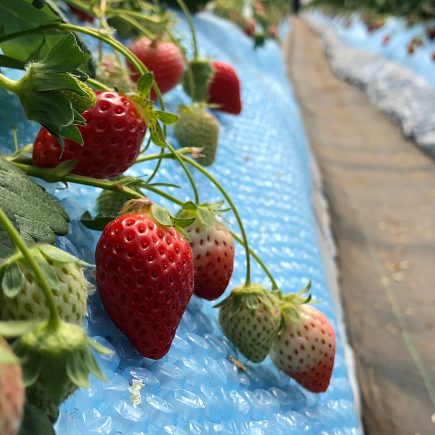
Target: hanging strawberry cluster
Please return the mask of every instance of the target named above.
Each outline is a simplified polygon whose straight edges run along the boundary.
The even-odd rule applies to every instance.
[[[88,23],[98,23],[98,29],[67,23],[56,7],[41,0],[23,5],[22,13],[32,15],[37,26],[25,21],[19,33],[6,27],[0,43],[9,66],[26,68],[22,78],[15,81],[0,73],[0,86],[18,96],[28,118],[42,124],[32,146],[18,147],[10,157],[0,157],[0,190],[3,196],[0,212],[0,335],[9,339],[11,345],[0,339],[0,433],[16,435],[22,418],[25,388],[26,404],[23,428],[37,416],[45,434],[52,433],[51,423],[56,420],[60,404],[77,388],[87,387],[89,373],[102,377],[92,350],[106,354],[108,350],[88,338],[82,326],[90,287],[83,272],[89,265],[53,246],[56,235],[68,234],[68,214],[29,177],[51,182],[76,183],[101,188],[95,217],[86,211],[81,220],[88,228],[103,231],[95,251],[97,288],[107,314],[143,356],[160,360],[168,351],[192,294],[213,302],[227,290],[234,268],[235,240],[246,252],[246,280],[218,305],[221,329],[247,359],[260,363],[269,353],[276,366],[313,392],[326,391],[332,374],[336,340],[331,325],[320,311],[308,305],[307,288],[296,294],[283,295],[267,267],[250,247],[236,205],[220,184],[206,169],[218,156],[219,124],[211,109],[237,115],[242,112],[240,80],[233,66],[221,61],[212,61],[200,56],[192,22],[183,0],[178,1],[188,20],[192,36],[192,59],[187,59],[183,48],[173,34],[173,17],[157,6],[141,2],[99,3],[82,0],[66,1],[72,12]],[[164,158],[177,161],[192,187],[193,199],[184,203],[152,183]],[[208,178],[224,198],[219,203],[204,203],[200,199],[191,168]],[[167,112],[161,95],[181,83],[192,104],[180,107],[178,115]],[[272,292],[250,280],[251,257],[257,261],[271,280]],[[156,167],[148,179],[123,175],[134,164],[155,160]],[[83,33],[100,41],[96,68],[79,35]],[[175,215],[148,199],[147,191],[168,199],[180,208]],[[220,216],[227,211],[234,212],[241,236],[227,228]],[[23,35],[32,35],[30,46],[23,46],[14,62],[10,43],[22,40]],[[176,151],[166,137],[166,125],[172,125],[180,148]],[[114,29],[121,38],[136,38],[128,48],[112,36]],[[102,44],[114,49],[110,56],[103,55]],[[13,391],[14,400],[6,403],[5,391]],[[7,1],[7,10],[13,15],[15,3]],[[42,35],[36,52],[31,44]],[[158,152],[149,153],[151,143],[157,146]]]

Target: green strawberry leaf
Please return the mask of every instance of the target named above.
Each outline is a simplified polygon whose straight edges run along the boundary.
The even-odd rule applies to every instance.
[[[38,185],[29,177],[12,164],[1,158],[0,159],[0,203],[2,208],[17,228],[25,241],[29,244],[36,242],[42,242],[52,244],[55,242],[55,235],[63,235],[67,234],[69,217],[62,207],[56,202]],[[8,256],[12,253],[11,246],[6,233],[1,227],[0,229],[0,257],[3,258]]]
[[[12,298],[18,295],[22,289],[24,282],[24,275],[22,271],[17,262],[13,262],[4,268],[3,277],[1,283],[1,287],[6,297]]]
[[[154,203],[151,206],[151,211],[152,215],[158,223],[164,226],[170,226],[174,225],[172,223],[171,216],[168,210]]]
[[[20,428],[19,435],[55,435],[54,429],[47,415],[47,413],[34,406],[27,401],[26,402],[24,408],[24,415],[22,423]]]
[[[35,328],[42,321],[38,320],[14,321],[0,321],[0,335],[7,338],[11,338],[18,337],[22,335],[27,333]]]
[[[157,116],[160,121],[167,125],[171,125],[177,122],[179,118],[179,116],[173,113],[161,111],[156,111]]]
[[[108,216],[96,215],[93,219],[92,217],[88,211],[84,212],[81,217],[81,222],[86,228],[97,231],[101,231],[106,227],[108,223],[112,221],[116,216]]]
[[[154,74],[151,72],[147,72],[140,77],[137,83],[137,90],[140,96],[147,98],[149,94],[149,92],[154,81]]]

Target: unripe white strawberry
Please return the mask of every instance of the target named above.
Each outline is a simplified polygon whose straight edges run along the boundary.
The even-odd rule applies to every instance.
[[[80,260],[55,247],[48,245],[37,245],[29,249],[40,263],[45,265],[45,271],[49,278],[49,282],[61,319],[69,323],[82,324],[86,309],[88,293],[90,286],[85,277]],[[7,274],[7,269],[16,265],[21,278],[19,289],[12,294],[7,293],[3,279],[3,290],[0,294],[0,320],[19,320],[48,319],[49,315],[45,297],[37,282],[33,272],[20,255],[12,263],[7,259],[2,265],[0,276]]]

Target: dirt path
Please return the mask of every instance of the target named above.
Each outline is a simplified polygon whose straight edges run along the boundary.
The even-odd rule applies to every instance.
[[[285,45],[288,69],[302,112],[308,135],[324,176],[326,193],[330,202],[334,233],[337,240],[343,300],[350,342],[354,349],[362,398],[364,423],[368,435],[435,435],[434,387],[435,383],[435,164],[411,143],[403,138],[399,129],[384,115],[371,105],[368,99],[360,90],[335,78],[328,65],[319,41],[304,22],[297,20],[292,23],[293,31]]]

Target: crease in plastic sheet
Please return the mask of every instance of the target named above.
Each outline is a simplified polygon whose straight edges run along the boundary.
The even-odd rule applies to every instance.
[[[327,26],[328,21],[318,13],[305,15],[309,24],[321,37],[331,66],[336,75],[363,89],[377,106],[391,117],[402,129],[405,136],[411,139],[426,152],[435,158],[435,87],[422,76],[406,67],[379,54],[348,45],[340,39],[334,26]]]
[[[96,295],[90,298],[86,327],[90,336],[114,350],[111,357],[96,356],[108,381],[104,383],[92,378],[90,388],[76,392],[63,404],[56,430],[58,435],[99,434],[119,435],[168,434],[361,434],[361,424],[358,417],[334,305],[324,268],[311,201],[310,155],[299,111],[286,77],[280,47],[271,41],[260,51],[253,50],[251,41],[236,26],[208,14],[201,14],[195,18],[201,53],[210,57],[231,62],[240,74],[244,108],[240,117],[216,113],[220,123],[220,137],[217,158],[210,170],[232,196],[245,223],[250,243],[270,268],[285,292],[298,290],[312,279],[312,296],[320,302],[319,308],[327,315],[338,332],[336,363],[331,384],[326,394],[317,395],[309,393],[275,368],[269,358],[261,364],[248,364],[223,335],[217,321],[217,312],[210,303],[193,298],[184,315],[169,353],[159,362],[142,358],[107,317]],[[87,209],[93,213],[97,190],[84,186],[70,185],[67,190],[44,184],[64,205],[71,217],[70,234],[57,240],[59,246],[92,263],[98,234],[83,227],[78,218]],[[11,126],[17,125],[21,143],[32,142],[39,127],[24,120],[19,104],[13,96],[7,95],[8,103],[14,105],[14,110],[6,111],[1,119],[0,146],[12,151]],[[183,185],[183,190],[168,188],[169,192],[183,200],[191,198],[188,183],[176,162],[164,161],[156,181]],[[245,269],[243,249],[237,245],[233,278],[227,291],[243,282]],[[200,174],[195,173],[202,201],[220,200],[220,196]],[[179,86],[165,97],[169,110],[176,111],[178,103],[189,103]],[[130,169],[128,173],[139,176],[150,175],[153,165],[144,163]],[[251,280],[269,285],[261,269],[254,263]],[[230,355],[240,359],[249,368],[247,372],[241,371],[227,359]],[[182,20],[177,28],[184,41],[189,35],[186,23]],[[161,204],[175,211],[174,205],[152,196]],[[229,225],[238,232],[233,216],[228,214]],[[96,50],[98,44],[88,38],[87,43]],[[170,128],[169,141],[176,143]]]

